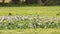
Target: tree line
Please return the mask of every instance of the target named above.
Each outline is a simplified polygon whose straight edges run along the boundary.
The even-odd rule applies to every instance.
[[[34,4],[45,5],[60,5],[60,0],[11,0],[10,3],[15,4]],[[3,2],[2,3],[6,2],[4,1],[6,0],[2,0]]]

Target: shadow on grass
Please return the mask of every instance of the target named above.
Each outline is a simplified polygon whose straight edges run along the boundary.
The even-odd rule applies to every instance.
[[[19,7],[30,6],[42,6],[38,4],[11,4],[9,3],[10,4],[6,3],[2,4],[4,3],[0,3],[0,7]]]
[[[0,7],[30,7],[31,6],[32,7],[37,6],[35,7],[43,6],[47,6],[49,5],[45,5],[35,4],[25,4],[27,3],[21,4],[17,4],[5,3],[0,3]],[[52,5],[55,6],[60,6],[60,5]],[[50,6],[52,6],[51,4]]]

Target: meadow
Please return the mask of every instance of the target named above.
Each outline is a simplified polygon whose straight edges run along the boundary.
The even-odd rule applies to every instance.
[[[18,15],[42,15],[40,16],[44,15],[51,16],[55,16],[60,17],[60,6],[36,6],[38,7],[34,6],[26,6],[22,7],[0,7],[0,16],[6,16],[10,13],[12,13],[13,16]],[[4,30],[6,29],[0,30],[0,34],[60,34],[60,29],[58,28],[45,28],[47,29],[43,28],[33,28],[29,29],[14,29],[8,30],[10,29]],[[58,14],[58,15],[57,16],[57,14]]]
[[[0,34],[60,34],[60,29],[55,29],[49,28],[45,29],[43,28],[39,28],[37,29],[20,29],[8,30],[0,30]]]
[[[44,15],[44,14],[48,16],[56,16],[56,14],[60,12],[60,6],[41,6],[35,7],[31,6],[33,7],[29,6],[28,7],[26,6],[24,7],[0,7],[0,16],[5,15],[9,15],[7,14],[12,13],[14,15],[32,15],[30,14],[35,15]]]

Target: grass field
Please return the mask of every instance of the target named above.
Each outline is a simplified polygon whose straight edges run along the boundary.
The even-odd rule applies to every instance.
[[[42,7],[0,7],[0,16],[4,15],[8,15],[9,11],[10,12],[14,15],[31,15],[29,14],[37,15],[35,14],[39,15],[43,15],[44,14],[50,16],[56,16],[56,14],[60,12],[60,6],[47,6],[49,7],[45,6],[40,6]]]
[[[12,13],[14,15],[32,15],[30,14],[35,15],[44,15],[44,14],[48,16],[58,16],[56,14],[60,12],[60,6],[41,6],[39,7],[0,7],[0,16],[7,15],[10,13]],[[45,29],[43,28],[39,28],[35,29],[20,29],[8,30],[0,30],[0,34],[60,34],[60,29],[50,28]]]
[[[0,34],[60,34],[60,29],[50,29],[52,28],[48,29],[50,28],[46,29],[39,28],[37,29],[22,29],[10,30],[0,30]]]

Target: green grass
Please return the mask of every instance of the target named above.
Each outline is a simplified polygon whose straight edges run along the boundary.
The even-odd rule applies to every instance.
[[[9,11],[10,12],[14,15],[31,15],[29,14],[37,15],[35,14],[39,15],[43,15],[44,14],[50,16],[56,16],[56,14],[60,12],[60,6],[47,6],[49,7],[45,6],[40,6],[42,7],[0,7],[0,16],[4,15],[8,15]]]
[[[22,29],[10,30],[0,30],[0,34],[60,34],[60,29],[50,29],[52,28],[48,29],[50,28],[46,29],[39,28],[37,29]]]
[[[37,7],[33,6],[35,7],[31,6],[33,7],[29,6],[30,7],[24,6],[26,7],[0,7],[0,16],[7,15],[10,13],[12,13],[14,15],[32,15],[30,14],[35,15],[44,15],[44,14],[48,16],[56,16],[56,14],[60,12],[60,6],[39,6]],[[46,28],[48,29],[40,28],[35,29],[31,28],[33,29],[20,29],[8,30],[0,30],[0,34],[60,34],[60,29],[59,29],[55,28],[57,29],[53,28]]]

